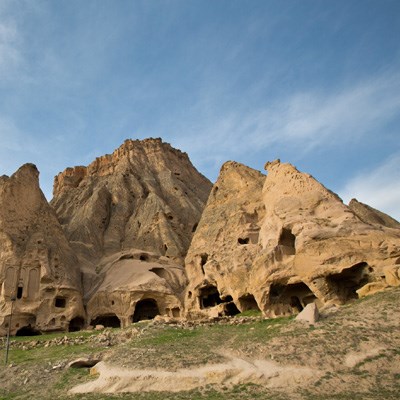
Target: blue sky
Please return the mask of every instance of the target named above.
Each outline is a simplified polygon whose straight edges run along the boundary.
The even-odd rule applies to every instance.
[[[159,137],[188,153],[195,166],[212,181],[216,180],[221,164],[228,160],[235,160],[262,171],[266,161],[278,158],[310,173],[347,201],[355,197],[400,219],[400,1],[396,0],[278,0],[152,0],[42,1],[0,0],[0,174],[10,175],[23,163],[34,162],[41,172],[41,186],[47,197],[51,198],[53,177],[68,166],[87,165],[96,157],[113,151],[127,138]]]

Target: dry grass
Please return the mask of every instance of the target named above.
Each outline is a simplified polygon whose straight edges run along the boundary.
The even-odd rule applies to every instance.
[[[268,399],[397,399],[400,392],[400,287],[352,303],[335,311],[326,311],[323,319],[314,326],[301,325],[290,319],[262,320],[241,325],[215,324],[186,328],[145,323],[136,324],[135,334],[128,338],[133,330],[112,330],[114,336],[123,338],[120,343],[107,348],[90,340],[90,333],[86,333],[87,340],[78,345],[41,347],[30,350],[12,349],[10,353],[11,366],[0,366],[0,399],[56,399],[68,398],[68,390],[77,384],[92,379],[86,370],[74,370],[62,368],[66,362],[83,355],[100,355],[113,365],[129,368],[159,369],[173,371],[183,368],[194,368],[202,365],[224,362],[227,354],[245,359],[262,359],[271,360],[281,366],[306,366],[317,372],[311,385],[268,388],[264,385],[249,384],[228,386],[221,385],[201,387],[195,390],[173,393],[164,392],[158,393],[150,392],[108,395],[98,394],[74,395],[79,399]],[[39,338],[46,341],[53,337],[43,336]],[[19,341],[29,340],[33,338],[18,338]]]

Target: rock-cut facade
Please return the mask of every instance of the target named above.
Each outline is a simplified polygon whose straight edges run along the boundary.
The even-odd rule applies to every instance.
[[[113,154],[100,157],[87,166],[68,168],[55,177],[52,202],[48,203],[39,187],[38,171],[33,164],[25,164],[13,176],[0,176],[0,336],[37,334],[50,331],[72,331],[98,325],[121,327],[159,315],[189,319],[232,315],[252,309],[261,311],[266,317],[296,314],[311,302],[320,306],[345,303],[357,297],[400,284],[400,224],[385,214],[355,200],[348,205],[309,175],[300,172],[291,165],[277,161],[266,164],[266,175],[236,162],[225,163],[214,186],[194,168],[186,154],[157,139],[126,140]]]

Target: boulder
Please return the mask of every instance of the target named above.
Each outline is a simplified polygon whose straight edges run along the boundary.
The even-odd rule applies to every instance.
[[[319,320],[319,311],[317,305],[314,303],[309,303],[311,304],[307,304],[305,308],[296,316],[295,320],[298,321],[306,322],[313,325],[314,324]]]

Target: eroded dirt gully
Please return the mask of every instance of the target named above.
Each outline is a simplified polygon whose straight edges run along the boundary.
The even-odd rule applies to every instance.
[[[202,342],[199,334],[199,344],[204,353],[212,353],[211,361],[197,365],[195,361],[188,369],[187,358],[191,356],[201,361],[202,357],[197,358],[196,351],[190,355],[190,348],[194,343],[182,343],[184,358],[172,346],[168,352],[162,347],[153,351],[145,347],[141,352],[144,363],[138,362],[138,357],[133,357],[136,368],[130,363],[129,356],[121,357],[120,351],[108,354],[103,361],[92,369],[92,374],[99,375],[97,379],[75,387],[70,393],[88,393],[93,392],[114,393],[148,391],[164,391],[173,392],[184,391],[209,385],[229,387],[250,383],[296,395],[300,389],[318,394],[352,392],[356,389],[364,393],[380,391],[388,396],[399,387],[400,369],[399,288],[384,294],[379,294],[341,308],[330,308],[323,310],[321,320],[313,326],[295,321],[274,325],[265,325],[265,340],[254,340],[250,332],[260,328],[249,326],[249,340],[239,340],[237,332],[226,332],[226,341],[214,343],[214,347]],[[268,335],[268,329],[278,329],[273,336]],[[214,334],[211,329],[210,340]]]

